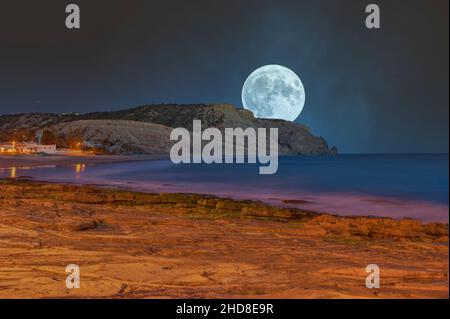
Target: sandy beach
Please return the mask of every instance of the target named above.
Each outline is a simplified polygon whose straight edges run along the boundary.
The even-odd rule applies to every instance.
[[[79,155],[73,155],[69,156],[63,155],[31,155],[33,154],[25,155],[0,155],[0,168],[21,167],[43,166],[52,165],[75,165],[81,162],[87,165],[106,163],[112,163],[134,161],[141,161],[165,158],[164,156],[160,155],[93,155],[80,153]]]
[[[92,187],[3,179],[0,184],[0,298],[287,298],[448,298],[448,224],[424,224],[417,221],[361,217],[339,217],[292,209],[271,207],[259,202],[229,200],[208,196],[188,194],[147,194]],[[368,264],[378,264],[381,272],[381,288],[368,290],[365,285],[366,274],[365,269]],[[69,264],[80,265],[81,280],[80,289],[68,289],[65,285],[66,276],[65,267]]]

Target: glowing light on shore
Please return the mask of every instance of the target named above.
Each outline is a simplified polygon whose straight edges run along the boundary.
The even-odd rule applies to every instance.
[[[17,174],[17,170],[16,167],[11,167],[10,176],[10,178],[16,178]]]

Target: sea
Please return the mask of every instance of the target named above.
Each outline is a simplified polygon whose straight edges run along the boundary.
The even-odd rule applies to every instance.
[[[412,218],[428,222],[449,222],[449,154],[407,154],[345,155],[334,156],[283,156],[279,158],[279,165],[277,173],[273,175],[259,175],[259,164],[174,164],[169,160],[136,161],[90,165],[82,162],[68,166],[43,166],[22,168],[18,167],[0,170],[0,177],[28,177],[38,180],[79,184],[90,184],[114,187],[145,192],[165,192],[210,194],[228,198],[257,200],[278,206],[294,207],[319,212],[344,215],[383,216],[397,219]]]

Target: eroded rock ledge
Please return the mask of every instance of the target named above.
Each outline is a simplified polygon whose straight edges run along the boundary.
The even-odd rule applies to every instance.
[[[96,206],[106,207],[133,207],[146,208],[174,214],[194,215],[198,218],[205,219],[248,218],[287,222],[303,227],[305,234],[346,238],[356,238],[365,240],[378,239],[388,239],[397,241],[448,242],[448,223],[431,223],[425,224],[419,221],[410,219],[395,220],[390,218],[368,217],[348,217],[317,213],[293,208],[284,208],[271,206],[257,201],[235,200],[207,195],[191,194],[151,194],[88,186],[80,186],[29,181],[0,179],[0,208],[18,205],[34,205],[40,200],[53,203],[55,206],[66,203],[73,203],[87,205],[94,211]],[[87,215],[85,220],[77,220],[72,224],[59,227],[68,231],[79,231],[95,229],[105,224],[100,220],[90,220]]]

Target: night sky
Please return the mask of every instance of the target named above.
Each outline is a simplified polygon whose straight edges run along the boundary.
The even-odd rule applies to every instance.
[[[16,0],[2,3],[0,7],[0,113],[37,112],[85,112],[115,110],[153,103],[228,103],[241,106],[241,88],[247,76],[255,69],[266,64],[281,64],[295,71],[302,79],[306,92],[306,105],[297,122],[310,126],[314,134],[325,136],[330,145],[336,145],[342,153],[391,153],[448,152],[449,138],[449,57],[448,0],[395,1],[327,0],[268,1],[260,0],[100,1],[84,0],[26,1]],[[376,2],[381,8],[381,30],[368,30],[365,26],[365,5]],[[65,6],[70,3],[79,4],[81,11],[81,30],[65,29]]]

